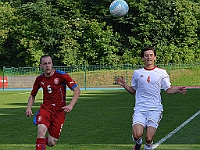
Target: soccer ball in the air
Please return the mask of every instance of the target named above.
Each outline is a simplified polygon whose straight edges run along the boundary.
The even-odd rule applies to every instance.
[[[129,7],[127,3],[125,2],[127,1],[121,0],[114,0],[110,5],[109,9],[111,14],[113,14],[111,15],[117,18],[125,16],[128,12],[129,11]]]

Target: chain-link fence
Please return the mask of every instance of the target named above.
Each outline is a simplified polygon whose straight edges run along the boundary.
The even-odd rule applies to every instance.
[[[55,69],[61,70],[66,72],[78,83],[79,87],[86,89],[89,88],[110,88],[121,87],[118,85],[116,85],[115,80],[117,76],[123,76],[128,84],[131,85],[131,78],[134,70],[138,68],[143,67],[138,65],[120,65],[116,66],[104,65],[83,65],[81,66],[74,66],[70,67],[66,66],[54,66]],[[42,73],[42,70],[38,67],[27,67],[9,68],[3,67],[3,75],[0,80],[0,89],[13,88],[32,88],[33,83],[35,79],[38,75]],[[170,76],[171,81],[174,86],[200,86],[200,64],[160,64],[156,66],[161,68],[166,69]]]

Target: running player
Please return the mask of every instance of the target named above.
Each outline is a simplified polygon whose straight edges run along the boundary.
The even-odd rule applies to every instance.
[[[41,57],[40,62],[40,67],[43,69],[44,73],[37,77],[34,83],[33,88],[29,97],[26,111],[26,115],[30,118],[33,114],[31,108],[31,107],[34,103],[35,97],[39,89],[42,88],[43,90],[43,102],[40,107],[39,111],[36,114],[34,118],[34,122],[37,126],[38,129],[36,143],[36,150],[44,150],[46,149],[46,145],[49,146],[54,146],[59,138],[65,119],[65,115],[70,112],[73,108],[78,99],[80,94],[80,90],[78,86],[74,80],[66,73],[58,70],[54,70],[53,67],[52,59],[50,56],[46,55]],[[72,99],[68,105],[66,105],[66,86],[68,86],[72,91],[73,89],[73,95]],[[48,132],[48,136],[46,138],[46,136],[47,131]]]
[[[186,87],[171,87],[169,76],[165,69],[158,68],[153,64],[156,59],[156,51],[151,47],[146,47],[141,52],[141,57],[144,63],[144,67],[139,69],[135,70],[132,77],[132,81],[131,86],[128,86],[122,76],[116,79],[116,83],[120,85],[126,89],[130,93],[135,96],[136,100],[135,103],[134,112],[132,120],[132,140],[136,143],[133,150],[140,150],[142,143],[142,136],[145,128],[146,130],[145,141],[144,150],[153,150],[153,139],[157,129],[160,121],[162,117],[163,107],[161,97],[161,89],[163,89],[169,94],[181,93],[184,94],[186,93]]]

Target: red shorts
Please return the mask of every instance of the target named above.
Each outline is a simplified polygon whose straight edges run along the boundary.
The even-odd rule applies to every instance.
[[[46,107],[42,104],[39,111],[38,111],[34,117],[34,124],[38,125],[39,124],[44,124],[47,128],[50,136],[54,137],[55,138],[59,139],[63,124],[64,124],[65,119],[65,115],[64,111],[60,108],[55,108],[54,106],[48,107]]]

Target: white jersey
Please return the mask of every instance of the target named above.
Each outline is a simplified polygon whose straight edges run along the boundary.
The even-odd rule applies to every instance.
[[[135,98],[136,98],[134,110],[144,111],[153,110],[159,110],[163,111],[163,108],[161,96],[161,89],[167,90],[171,85],[170,81],[169,76],[166,71],[166,70],[159,68],[156,67],[150,70],[147,70],[143,68],[138,69],[134,71],[134,73],[132,77],[132,86],[136,91],[136,93]]]

